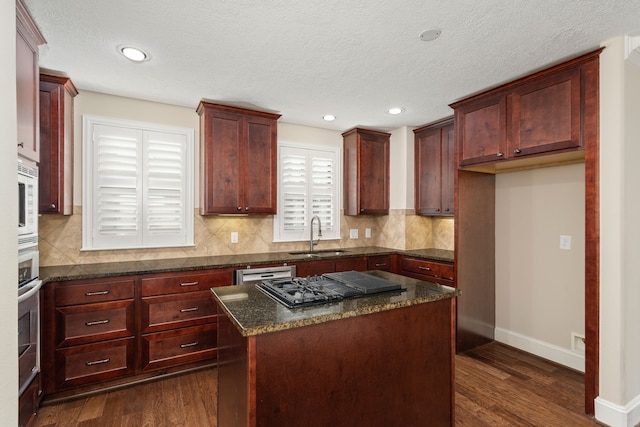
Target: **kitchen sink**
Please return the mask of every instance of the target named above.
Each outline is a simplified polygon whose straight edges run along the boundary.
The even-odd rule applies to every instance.
[[[310,251],[291,252],[289,254],[291,255],[310,258],[314,258],[334,256],[338,256],[343,255],[349,253],[349,251],[338,249],[332,250]]]

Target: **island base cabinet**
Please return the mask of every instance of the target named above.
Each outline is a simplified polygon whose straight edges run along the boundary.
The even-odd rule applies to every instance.
[[[244,338],[219,309],[218,400],[218,427],[239,426],[383,426],[451,426],[454,421],[453,396],[453,334],[455,299],[447,299],[438,301]]]

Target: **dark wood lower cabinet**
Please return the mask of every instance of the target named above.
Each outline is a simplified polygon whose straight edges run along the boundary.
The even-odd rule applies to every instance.
[[[217,315],[210,288],[232,284],[233,269],[225,268],[190,272],[180,272],[46,283],[42,292],[42,373],[44,398],[53,400],[129,383],[156,376],[216,363],[217,343],[216,339]]]
[[[56,389],[62,389],[86,385],[131,375],[135,373],[135,337],[130,337],[124,339],[114,340],[84,345],[62,348],[56,351],[55,356],[57,368],[55,373],[56,383]]]
[[[453,395],[453,319],[455,298],[407,307],[255,336],[243,337],[222,309],[218,307],[218,426],[254,427],[259,426],[423,426],[449,426],[454,424]]]
[[[217,341],[215,324],[206,324],[206,325],[142,335],[141,349],[143,360],[142,370],[146,372],[152,370],[165,368],[183,364],[215,359],[217,352],[216,345]]]
[[[38,373],[31,383],[19,397],[18,408],[18,427],[27,427],[31,426],[42,398],[42,391],[40,377]]]

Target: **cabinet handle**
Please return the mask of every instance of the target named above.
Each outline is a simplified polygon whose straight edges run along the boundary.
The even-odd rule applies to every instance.
[[[92,326],[106,324],[110,322],[110,320],[108,319],[104,319],[106,320],[94,321],[86,322],[85,325],[88,326]]]
[[[417,267],[421,270],[427,271],[431,271],[431,268],[422,266]]]
[[[181,343],[180,348],[186,348],[196,346],[198,345],[198,341],[194,342],[186,344],[182,344]]]
[[[56,208],[56,204],[55,203],[51,203],[50,205],[50,209],[53,210],[57,209]]]
[[[110,293],[109,289],[104,291],[91,292],[87,292],[86,291],[85,296],[93,296],[106,295]]]
[[[182,313],[193,312],[198,310],[200,308],[196,306],[196,307],[189,308],[185,309],[181,309],[180,312]]]
[[[24,148],[24,142],[21,142],[17,144],[18,147],[23,148]]]
[[[99,360],[86,362],[86,366],[92,366],[96,365],[103,364],[110,362],[110,358],[107,358]]]
[[[237,208],[238,211],[241,211],[242,209],[239,205]]]
[[[450,211],[450,208],[447,208],[443,211],[448,212]]]
[[[497,157],[503,157],[504,154],[501,152],[499,152],[495,155],[497,155]]]
[[[514,149],[514,154],[520,154],[521,152],[521,150],[519,149]]]
[[[376,263],[375,266],[378,267],[382,267],[388,265],[385,263]]]
[[[199,284],[199,282],[197,281],[193,282],[188,282],[180,283],[181,288],[182,287],[189,286],[194,286]]]
[[[249,207],[245,207],[245,211],[249,211]]]

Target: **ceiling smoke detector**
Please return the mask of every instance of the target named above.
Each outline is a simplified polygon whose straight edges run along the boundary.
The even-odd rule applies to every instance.
[[[422,32],[421,32],[419,36],[422,41],[431,41],[437,39],[440,35],[442,30],[438,29],[430,29]]]

